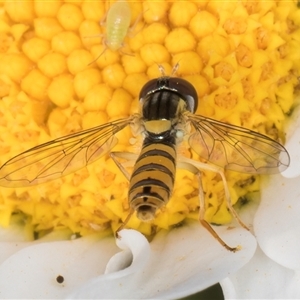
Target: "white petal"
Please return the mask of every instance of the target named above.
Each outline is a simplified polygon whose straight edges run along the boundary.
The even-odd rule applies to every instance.
[[[1,248],[0,255],[0,264],[9,257],[16,252],[17,252],[23,248],[24,248],[31,244],[32,243],[28,243],[24,242],[25,240],[25,236],[22,228],[18,226],[11,226],[8,228],[1,228],[0,226],[0,250]]]
[[[292,178],[296,177],[300,175],[300,110],[298,107],[298,109],[294,111],[292,117],[290,121],[287,138],[287,142],[285,146],[288,151],[290,155],[291,163],[290,161],[290,166],[283,172],[282,173],[283,176],[288,178]]]
[[[298,273],[283,267],[277,264],[269,258],[258,248],[257,249],[255,256],[251,259],[249,263],[232,275],[220,282],[225,299],[299,299],[300,295],[300,282]]]
[[[290,157],[290,165],[286,170],[282,172],[282,175],[287,178],[294,178],[300,175],[300,150],[299,146],[300,142],[300,124],[299,126],[292,137],[291,140],[289,140],[285,146],[289,153]]]
[[[107,238],[100,241],[93,238],[84,238],[72,241],[53,242],[34,244],[19,251],[3,262],[0,266],[0,299],[23,298],[33,299],[50,298],[55,298],[60,299],[87,280],[100,275],[105,271],[106,265],[111,256],[118,251],[113,238]],[[58,275],[64,276],[64,282],[60,285],[56,280]]]
[[[119,234],[120,238],[116,240],[119,248],[125,250],[118,253],[112,257],[106,267],[105,274],[116,272],[110,276],[106,276],[106,278],[111,278],[122,277],[135,272],[144,267],[148,260],[150,255],[150,249],[149,244],[145,237],[137,231],[133,230],[122,230]]]
[[[8,228],[2,228],[0,225],[0,241],[3,242],[22,242],[26,240],[26,238],[24,232],[24,228],[23,228],[20,226],[14,225],[16,226],[11,226]]]
[[[300,178],[287,179],[279,175],[275,175],[268,179],[268,183],[263,185],[264,187],[262,191],[262,201],[256,214],[254,221],[254,231],[261,249],[265,252],[265,254],[283,266],[295,270],[300,270],[300,224],[299,220],[300,204]]]
[[[26,247],[30,246],[31,244],[30,242],[26,243],[27,242],[22,243],[18,242],[12,243],[14,242],[0,242],[0,250],[1,248],[0,255],[0,265],[7,259],[15,253]],[[1,286],[1,282],[0,284]]]
[[[71,294],[70,299],[104,299],[108,298],[119,299],[150,299],[179,298],[196,292],[208,287],[237,270],[246,263],[247,263],[254,253],[256,246],[256,242],[253,236],[245,230],[240,228],[234,229],[229,229],[224,226],[216,229],[222,238],[231,245],[241,245],[242,249],[236,253],[232,253],[225,249],[214,240],[211,235],[196,222],[191,225],[176,229],[169,232],[161,231],[150,244],[151,248],[150,258],[147,251],[141,248],[140,253],[133,254],[133,264],[127,269],[136,268],[135,272],[123,272],[123,276],[119,276],[115,278],[107,278],[103,282],[103,275],[90,281],[75,292]],[[135,255],[140,256],[135,261]]]
[[[243,249],[235,253],[231,253],[218,244],[199,224],[195,223],[169,232],[160,232],[151,243],[151,250],[145,238],[139,233],[132,230],[125,230],[121,232],[122,239],[116,242],[124,251],[119,254],[113,238],[107,238],[99,241],[92,238],[85,238],[72,241],[40,243],[28,246],[12,255],[0,265],[0,298],[28,298],[32,299],[45,298],[61,298],[71,294],[71,298],[90,298],[95,299],[118,298],[178,298],[201,290],[217,282],[237,270],[249,260],[255,251],[256,241],[250,233],[240,228],[230,230],[224,226],[217,229],[221,237],[230,245],[241,245]],[[56,281],[58,275],[63,276],[64,282],[60,284]]]

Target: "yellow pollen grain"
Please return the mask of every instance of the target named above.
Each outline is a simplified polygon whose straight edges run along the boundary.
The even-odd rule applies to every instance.
[[[126,90],[122,89],[116,89],[107,105],[107,109],[108,115],[109,117],[124,116],[129,115],[129,110],[130,104],[132,101],[132,97]]]
[[[82,3],[82,11],[83,15],[86,20],[90,20],[94,21],[99,22],[105,13],[105,4],[101,2],[98,3],[90,1],[86,1]]]
[[[155,63],[159,64],[170,59],[170,55],[167,49],[163,46],[164,45],[151,43],[152,44],[147,44],[140,49],[140,53],[141,57],[145,62],[148,67],[154,63]]]
[[[63,136],[92,128],[120,118],[125,118],[137,112],[140,108],[139,95],[145,83],[162,75],[158,65],[163,68],[165,74],[185,78],[195,87],[199,100],[197,114],[248,128],[284,142],[284,121],[294,108],[296,95],[299,91],[300,47],[299,31],[300,10],[294,1],[160,1],[146,0],[129,4],[132,11],[131,26],[140,15],[140,21],[124,40],[124,48],[114,51],[105,47],[106,33],[105,15],[112,4],[104,1],[7,1],[1,6],[3,12],[0,17],[0,97],[1,164],[29,148]],[[9,189],[4,187],[0,188],[0,224],[7,227],[17,216],[24,221],[29,236],[42,236],[49,231],[63,228],[84,235],[100,231],[104,234],[116,230],[126,218],[129,209],[127,180],[111,159],[107,153],[97,161],[67,176],[36,186]],[[173,195],[166,207],[158,211],[153,223],[143,223],[134,214],[127,225],[148,235],[161,228],[168,229],[186,219],[198,219],[199,204],[198,183],[194,175],[185,170],[178,170]],[[205,219],[216,224],[227,224],[232,218],[224,201],[224,189],[220,178],[213,172],[203,172],[202,181],[206,199]],[[225,172],[233,204],[249,197],[260,188],[259,178],[248,174]],[[112,150],[139,153],[142,137],[133,135],[128,127],[117,133],[118,144]],[[189,147],[185,141],[180,153],[199,161],[198,157]],[[133,162],[128,161],[126,167],[130,174]],[[46,167],[40,161],[36,169]],[[177,71],[172,69],[178,63]]]
[[[39,70],[35,69],[28,73],[26,77],[22,80],[21,84],[21,88],[30,96],[38,100],[45,100],[47,96],[47,89],[51,82],[49,78],[41,73]]]
[[[169,32],[169,29],[165,24],[157,22],[158,23],[153,23],[143,29],[142,33],[143,35],[143,42],[147,44],[156,43],[163,44],[164,41]]]
[[[163,21],[167,19],[167,17],[169,5],[166,1],[162,1],[156,2],[157,1],[145,0],[147,1],[143,1],[143,16],[146,23],[152,23],[160,21]]]
[[[40,38],[33,37],[33,38],[28,40],[24,42],[22,46],[22,50],[27,57],[34,62],[36,62],[44,56],[50,51],[50,46],[51,48],[50,42],[44,39]]]
[[[89,51],[82,49],[77,49],[70,53],[70,54],[67,59],[67,64],[69,71],[72,75],[75,75],[80,72],[86,69],[86,67],[92,60],[93,59],[92,56]]]
[[[108,48],[101,42],[99,42],[99,44],[92,47],[90,51],[94,59],[89,62],[93,64],[93,65],[97,65],[101,70],[105,67],[119,62],[120,56],[118,51],[113,51]]]
[[[113,94],[113,89],[107,85],[105,84],[98,84],[94,86],[93,86],[87,93],[84,99],[83,106],[84,107],[86,111],[97,111],[102,110],[104,111]],[[101,98],[101,101],[99,101],[99,98]]]
[[[185,51],[194,50],[195,50],[196,42],[195,37],[186,28],[180,27],[179,27],[170,32],[167,36],[165,41],[165,45],[168,51],[173,54]],[[179,44],[178,41],[182,41]]]
[[[58,76],[54,78],[50,85],[48,89],[48,95],[51,101],[57,106],[61,108],[65,108],[68,107],[74,96],[73,77],[69,74],[64,74]]]
[[[28,58],[25,55],[21,54],[10,53],[6,53],[1,55],[2,60],[1,58],[0,70],[1,74],[5,74],[5,75],[9,76],[9,78],[17,83],[20,83],[23,78],[28,74],[32,68],[32,64]]]
[[[186,75],[200,73],[203,67],[203,64],[201,59],[199,55],[193,51],[188,51],[186,52],[182,52],[178,54],[173,55],[172,60],[172,65],[180,64],[180,67],[177,72],[178,75]]]
[[[20,2],[14,1],[8,1],[6,2],[5,3],[4,8],[7,13],[11,19],[12,21],[20,23],[32,23],[34,18],[34,12],[33,3],[31,2],[24,1]]]
[[[67,71],[67,67],[66,58],[65,56],[59,53],[49,53],[42,57],[38,62],[38,67],[43,74],[50,78],[51,78],[55,77]]]
[[[198,11],[191,19],[189,23],[189,28],[190,30],[193,34],[195,36],[199,39],[205,36],[212,34],[216,29],[218,25],[218,21],[217,17],[210,13],[206,11]]]
[[[174,3],[170,9],[169,18],[171,24],[176,27],[188,26],[191,20],[197,12],[198,9],[196,4],[191,2],[174,2]]]
[[[108,117],[106,113],[102,111],[97,111],[93,112],[89,112],[85,113],[82,119],[82,125],[83,129],[88,129],[100,125],[98,124],[103,124],[108,122]]]
[[[101,78],[102,78],[101,73],[98,69],[94,68],[90,68],[82,71],[76,74],[74,78],[74,89],[76,94],[79,99],[84,99],[87,94],[91,88],[102,81]]]
[[[83,16],[82,12],[80,8],[72,4],[63,4],[60,8],[57,15],[57,18],[60,23],[65,30],[77,30],[82,22],[83,20]]]
[[[81,23],[81,24],[79,28],[79,31],[82,43],[86,49],[90,49],[93,45],[99,45],[99,42],[102,41],[103,36],[102,34],[102,30],[98,21],[86,20]],[[78,37],[77,34],[76,37]]]
[[[205,64],[210,65],[212,65],[220,61],[230,53],[230,45],[228,39],[227,39],[221,35],[219,35],[212,33],[212,35],[205,36],[205,37],[200,40],[197,46],[197,52],[200,56]]]
[[[61,2],[59,1],[35,1],[33,5],[34,5],[34,11],[37,17],[56,17],[59,10],[61,6]]]
[[[122,65],[126,74],[144,73],[147,69],[147,67],[143,59],[138,55],[132,56],[128,55],[124,55],[122,59]]]
[[[115,65],[111,65],[104,68],[102,73],[103,75],[103,82],[104,82],[111,87],[116,89],[121,87],[126,76],[126,74],[123,68],[120,64],[113,64]]]
[[[57,52],[67,56],[71,54],[71,52],[72,52],[77,49],[81,49],[82,45],[80,38],[80,37],[73,32],[69,31],[62,31],[54,36],[51,41],[51,46],[53,50]]]
[[[45,17],[40,17],[42,18],[38,18],[34,19],[34,23],[35,35],[40,38],[45,39],[50,41],[55,35],[63,30],[62,26],[59,23],[57,19],[53,18]]]

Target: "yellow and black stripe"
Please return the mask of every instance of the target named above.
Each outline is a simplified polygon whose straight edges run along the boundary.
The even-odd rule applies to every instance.
[[[170,135],[166,138],[165,138],[160,141],[153,141],[150,137],[146,137],[144,141],[140,155],[137,160],[134,169],[130,182],[129,193],[129,202],[131,207],[137,211],[138,218],[144,221],[149,221],[155,217],[155,211],[167,203],[172,193],[174,184],[176,167],[176,154],[175,137]]]
[[[143,144],[141,152],[136,162],[130,182],[128,197],[131,211],[137,210],[137,217],[143,221],[148,221],[154,219],[156,210],[166,205],[170,198],[173,190],[176,171],[176,154],[177,126],[181,121],[182,113],[186,111],[194,112],[197,106],[197,93],[193,86],[184,80],[179,78],[172,78],[163,76],[147,83],[143,88],[140,94],[140,98],[142,105],[142,114],[145,138]]]

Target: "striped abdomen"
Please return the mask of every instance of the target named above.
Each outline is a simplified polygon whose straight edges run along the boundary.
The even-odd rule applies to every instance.
[[[173,190],[176,168],[176,157],[175,138],[169,135],[166,139],[152,141],[149,137],[145,138],[141,152],[136,162],[130,182],[129,193],[129,198],[130,208],[137,210],[137,217],[145,222],[154,218],[156,210],[163,206],[168,202]]]

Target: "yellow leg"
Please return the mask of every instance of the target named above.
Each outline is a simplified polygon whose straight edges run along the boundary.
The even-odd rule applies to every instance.
[[[134,212],[135,211],[131,209],[128,215],[125,220],[117,230],[115,233],[115,237],[119,239],[121,239],[120,235],[119,237],[119,232],[123,229],[124,229],[131,217]]]
[[[221,245],[228,250],[234,252],[238,251],[240,248],[240,246],[235,247],[231,247],[226,244],[212,227],[205,219],[205,199],[203,189],[201,176],[201,172],[199,170],[195,165],[198,165],[199,168],[211,170],[210,166],[206,164],[200,164],[195,161],[194,161],[190,159],[184,158],[178,163],[178,167],[181,168],[185,169],[191,172],[196,175],[197,175],[198,179],[199,187],[199,200],[200,204],[199,215],[199,221]],[[228,200],[231,206],[230,195],[228,189],[227,182],[226,185],[225,190],[226,200],[228,205]],[[213,169],[218,173],[220,172],[220,170]],[[235,212],[234,216],[236,216],[237,215],[235,211],[233,212]],[[227,195],[226,192],[226,187],[227,189]],[[244,226],[242,227],[246,226],[242,223]]]
[[[199,211],[199,220],[203,227],[207,229],[214,238],[224,247],[228,250],[234,252],[236,252],[238,249],[239,251],[239,246],[235,247],[231,247],[226,244],[215,231],[208,222],[204,219],[205,215],[205,198],[203,190],[201,175],[201,174],[198,170],[197,177],[198,175],[199,191],[200,208]]]
[[[127,152],[111,152],[110,155],[113,160],[118,167],[127,179],[129,182],[130,178],[130,174],[129,174],[124,166],[125,164],[128,165],[133,165],[136,159],[137,159],[137,155],[133,153]],[[117,230],[115,234],[116,238],[119,238],[120,240],[120,237],[118,233],[123,229],[124,229],[126,225],[130,219],[135,210],[131,209],[128,215],[124,221],[121,225]],[[117,158],[122,158],[127,160],[129,162],[127,163],[127,162],[123,164],[118,161]]]

